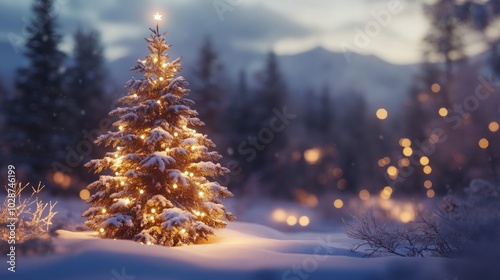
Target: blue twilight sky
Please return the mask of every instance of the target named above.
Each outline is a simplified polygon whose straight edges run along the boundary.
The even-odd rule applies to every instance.
[[[305,51],[320,46],[333,51],[341,51],[345,48],[364,54],[373,54],[393,63],[411,63],[419,61],[421,50],[421,40],[429,26],[422,11],[421,1],[403,0],[258,0],[154,0],[143,1],[123,0],[56,0],[55,5],[58,18],[59,30],[66,35],[62,46],[66,51],[71,49],[71,35],[78,26],[90,26],[101,31],[106,48],[106,57],[110,60],[115,60],[128,55],[137,44],[130,44],[134,41],[142,44],[141,38],[147,34],[147,27],[155,25],[152,16],[156,11],[164,15],[161,27],[171,32],[174,43],[194,42],[194,37],[208,33],[229,48],[266,51],[272,48],[280,54],[291,54]],[[9,54],[6,46],[15,34],[22,37],[22,31],[31,15],[31,0],[6,1],[2,0],[0,14],[0,44],[5,45],[1,50],[3,56],[15,54],[12,46]],[[368,43],[355,45],[356,29],[363,30],[370,24],[373,31]],[[373,27],[374,19],[373,12],[389,13],[391,18],[387,22],[386,26]],[[387,8],[392,1],[394,5],[399,5],[399,13],[393,14]],[[228,2],[232,7],[223,5]],[[217,13],[216,6],[221,9]]]

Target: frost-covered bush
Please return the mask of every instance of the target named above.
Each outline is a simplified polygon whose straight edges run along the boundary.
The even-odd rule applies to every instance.
[[[49,239],[49,229],[52,224],[52,220],[56,213],[53,207],[58,203],[44,203],[38,196],[44,187],[39,183],[36,188],[32,186],[28,183],[23,186],[21,183],[17,183],[14,190],[15,196],[15,205],[12,209],[8,203],[13,201],[7,197],[0,209],[0,236],[2,240],[8,242],[1,242],[0,246],[2,251],[7,252],[7,247],[13,245],[12,240],[8,243],[11,231],[8,226],[12,220],[12,213],[16,219],[14,222],[15,226],[15,244],[16,248],[20,254],[41,254],[53,251],[51,243]],[[22,198],[22,193],[27,187],[31,187],[32,193],[30,197],[26,198]],[[14,208],[14,213],[11,212]]]
[[[360,241],[354,245],[353,250],[364,249],[367,256],[371,256],[375,254],[391,254],[410,257],[435,256],[450,256],[460,254],[465,249],[486,239],[499,241],[500,231],[500,188],[482,180],[473,180],[469,187],[465,189],[465,196],[461,198],[454,195],[447,195],[438,205],[431,209],[425,209],[418,212],[414,221],[407,224],[401,224],[377,218],[370,212],[362,216],[356,217],[346,223],[345,230],[349,237]]]

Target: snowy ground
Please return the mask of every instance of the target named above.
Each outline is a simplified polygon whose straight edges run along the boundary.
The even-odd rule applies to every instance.
[[[172,248],[142,245],[131,241],[103,239],[98,238],[95,233],[86,231],[81,213],[87,207],[81,200],[64,199],[58,201],[55,227],[59,227],[53,240],[55,247],[55,254],[43,256],[17,256],[16,273],[8,272],[6,263],[0,271],[0,279],[30,279],[70,280],[89,279],[123,280],[164,279],[170,280],[179,279],[253,279],[257,280],[278,279],[290,280],[323,279],[356,280],[360,279],[381,280],[436,280],[499,279],[497,274],[498,260],[496,256],[489,260],[491,270],[485,271],[482,262],[474,267],[478,271],[471,270],[470,260],[438,258],[409,258],[381,256],[365,259],[362,254],[350,251],[354,240],[349,240],[341,230],[340,218],[349,216],[352,210],[343,209],[333,216],[320,215],[313,209],[286,202],[269,201],[249,202],[242,201],[227,203],[240,221],[229,223],[228,227],[217,231],[216,235],[203,244]],[[311,223],[304,227],[299,225],[289,226],[285,222],[276,220],[277,209],[289,215],[307,215]],[[477,277],[481,272],[488,277]],[[47,197],[43,201],[55,200]]]
[[[264,226],[248,223],[234,222],[204,244],[172,248],[142,245],[131,241],[98,239],[93,232],[75,232],[59,230],[54,241],[57,253],[49,256],[33,257],[19,257],[15,274],[4,269],[0,270],[0,279],[106,279],[127,280],[153,279],[307,279],[456,279],[446,271],[447,264],[458,260],[431,258],[420,259],[392,257],[364,258],[360,255],[349,250],[350,242],[343,233],[282,233]]]

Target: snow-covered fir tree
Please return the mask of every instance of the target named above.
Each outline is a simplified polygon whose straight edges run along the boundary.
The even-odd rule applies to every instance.
[[[181,67],[180,58],[170,61],[167,52],[170,47],[166,42],[164,35],[159,33],[157,25],[156,31],[152,29],[151,37],[146,39],[150,53],[144,60],[139,60],[131,70],[144,75],[141,79],[133,78],[126,83],[129,93],[118,100],[127,106],[110,111],[110,115],[119,118],[114,124],[118,131],[110,131],[100,136],[95,142],[100,145],[111,146],[114,150],[106,154],[104,158],[90,161],[86,166],[91,168],[96,172],[111,171],[100,176],[99,180],[90,184],[88,188],[94,192],[87,202],[92,205],[82,216],[89,218],[85,224],[105,238],[130,239],[147,244],[156,244],[168,246],[175,246],[194,243],[213,234],[215,228],[222,228],[235,217],[224,208],[220,198],[231,197],[232,193],[215,181],[216,177],[230,171],[216,162],[222,157],[216,152],[209,149],[216,146],[207,136],[197,132],[195,128],[205,124],[197,117],[197,112],[189,107],[195,103],[186,97],[188,84],[183,77],[176,75]]]

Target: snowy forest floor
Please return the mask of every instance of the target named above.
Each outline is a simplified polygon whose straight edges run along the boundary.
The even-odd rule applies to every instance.
[[[247,214],[239,219],[248,222],[231,222],[226,229],[216,230],[216,235],[201,244],[172,248],[142,245],[132,241],[122,240],[101,239],[93,232],[83,231],[81,213],[85,206],[81,200],[62,200],[58,205],[60,223],[64,222],[62,229],[57,230],[53,239],[54,253],[42,256],[17,256],[16,273],[9,272],[6,266],[0,270],[0,279],[32,279],[71,280],[88,279],[125,280],[160,279],[164,280],[185,279],[250,279],[254,280],[287,279],[291,280],[320,279],[359,280],[363,279],[378,280],[408,279],[449,280],[480,279],[475,277],[469,278],[459,271],[466,269],[474,275],[470,268],[470,261],[462,258],[408,258],[385,256],[366,258],[360,253],[350,251],[354,241],[347,238],[338,222],[327,223],[298,207],[294,209],[290,204],[270,203],[263,202],[246,209]],[[299,227],[291,232],[283,232],[272,228],[268,218],[270,213],[276,206],[303,214],[309,214],[311,218],[311,227],[303,228]],[[241,203],[234,203],[232,208]]]
[[[248,223],[234,222],[203,244],[172,248],[142,245],[131,241],[98,239],[95,233],[58,230],[54,241],[56,253],[48,256],[34,257],[23,257],[18,260],[18,267],[15,273],[9,272],[5,269],[0,272],[0,279],[114,279],[118,280],[163,279],[295,279],[455,279],[446,270],[448,263],[460,261],[437,258],[408,258],[390,257],[364,258],[359,254],[349,250],[349,242],[343,233],[282,233],[264,226]]]

